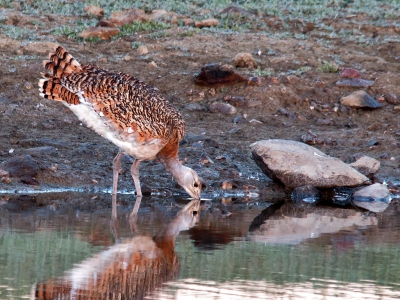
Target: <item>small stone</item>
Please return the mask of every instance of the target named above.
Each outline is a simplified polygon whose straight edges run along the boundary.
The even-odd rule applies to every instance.
[[[248,123],[249,122],[245,116],[240,116],[242,115],[235,117],[233,121],[234,124]]]
[[[49,167],[49,170],[55,173],[57,172],[58,168],[58,164],[53,164],[53,165]]]
[[[346,78],[360,78],[362,77],[361,73],[354,69],[350,68],[344,68],[342,72],[341,73],[341,77]]]
[[[101,7],[94,5],[89,5],[84,8],[84,11],[99,18],[103,17],[104,13],[104,9],[101,8]]]
[[[24,175],[35,176],[39,170],[39,167],[30,155],[23,155],[18,157],[12,158],[10,159],[5,162],[4,169],[8,172],[10,177],[20,177]]]
[[[142,45],[137,48],[137,53],[138,51],[139,55],[144,55],[149,53],[149,51],[147,47],[147,46]]]
[[[233,59],[234,66],[236,67],[240,67],[253,68],[253,69],[257,67],[257,64],[253,57],[250,53],[238,53]]]
[[[111,12],[110,17],[110,21],[116,25],[119,26],[123,25],[130,24],[134,21],[141,21],[146,19],[146,14],[144,10],[136,8],[134,8],[129,10],[120,12]]]
[[[123,58],[124,61],[128,61],[132,60],[132,57],[128,55]]]
[[[218,26],[219,25],[219,21],[217,19],[211,18],[209,19],[208,19],[200,21],[196,21],[195,23],[195,27],[199,28],[208,27]]]
[[[16,52],[17,55],[23,55],[23,50],[22,49],[18,49]]]
[[[32,89],[33,85],[32,87],[32,83],[28,82],[26,83],[25,84],[25,88],[28,90]]]
[[[377,160],[373,158],[367,156],[363,156],[358,158],[355,162],[350,164],[350,166],[354,168],[361,173],[368,177],[371,177],[379,171],[380,167],[380,162]]]
[[[157,64],[153,61],[151,61],[148,65],[153,68],[158,68]]]
[[[336,82],[336,85],[340,87],[362,87],[367,88],[372,86],[373,84],[374,86],[375,81],[371,81],[357,78],[352,78],[354,79],[344,79],[346,80]]]
[[[380,103],[381,103],[385,102],[385,98],[383,96],[379,96],[379,98],[378,96],[376,100]]]
[[[385,93],[385,98],[388,103],[395,105],[399,105],[400,103],[400,99],[397,95],[390,93],[386,94]]]
[[[8,177],[1,177],[1,182],[8,184],[12,183],[11,182],[11,179]]]
[[[227,115],[231,115],[236,113],[236,108],[231,105],[227,103],[219,102],[212,102],[214,103],[210,104],[209,109],[212,113],[219,113]]]
[[[0,170],[0,177],[9,177],[9,172],[5,170],[1,169]]]
[[[203,152],[200,158],[200,162],[203,164],[214,164],[214,163],[210,157],[204,152]]]
[[[189,18],[185,18],[183,19],[182,20],[183,24],[186,26],[190,26],[194,25],[194,23],[193,19]]]
[[[375,108],[379,108],[383,106],[366,92],[365,91],[361,90],[360,90],[340,99],[340,102],[344,105],[352,107],[360,107]]]
[[[229,190],[233,188],[233,186],[232,182],[228,181],[223,181],[221,185],[221,187],[222,189]]]
[[[119,28],[115,27],[106,27],[100,26],[98,27],[91,27],[85,30],[79,34],[79,37],[86,39],[92,38],[93,37],[97,37],[103,40],[110,40],[112,36],[118,35],[120,31]]]

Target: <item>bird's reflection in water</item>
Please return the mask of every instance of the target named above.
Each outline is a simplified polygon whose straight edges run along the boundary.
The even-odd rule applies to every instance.
[[[171,221],[164,226],[160,232],[153,237],[145,236],[138,234],[133,238],[125,239],[106,250],[82,262],[67,272],[63,277],[46,281],[35,285],[32,294],[34,299],[142,299],[146,293],[155,289],[163,283],[176,277],[179,271],[179,260],[174,248],[175,239],[179,232],[191,228],[197,222],[200,208],[200,200],[193,200],[183,207]],[[112,226],[118,238],[118,225],[116,209],[116,201],[113,196]],[[135,229],[136,218],[141,199],[138,197],[130,218],[131,228]]]

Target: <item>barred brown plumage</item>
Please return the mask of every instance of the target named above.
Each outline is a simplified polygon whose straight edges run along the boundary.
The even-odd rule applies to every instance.
[[[124,73],[113,73],[93,65],[80,65],[63,47],[58,46],[54,53],[49,54],[49,60],[44,62],[44,66],[47,72],[39,82],[40,96],[45,98],[63,102],[85,124],[99,134],[114,143],[120,150],[113,162],[113,194],[116,194],[118,176],[123,152],[135,158],[131,171],[135,186],[137,195],[141,196],[139,177],[139,165],[141,161],[150,160],[157,158],[172,175],[177,182],[194,198],[200,198],[202,182],[195,171],[182,165],[178,159],[179,142],[183,139],[185,128],[185,123],[180,113],[153,88],[132,76]]]

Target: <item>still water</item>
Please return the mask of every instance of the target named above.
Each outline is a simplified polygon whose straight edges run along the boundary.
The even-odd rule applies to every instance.
[[[273,204],[266,201],[247,201],[243,199],[222,199],[200,202],[174,198],[142,198],[139,209],[132,196],[117,196],[117,219],[113,218],[111,196],[67,193],[31,196],[0,196],[0,299],[241,299],[400,299],[400,210],[395,202],[383,213],[368,215],[354,208],[319,207],[315,208],[297,208],[287,201]]]

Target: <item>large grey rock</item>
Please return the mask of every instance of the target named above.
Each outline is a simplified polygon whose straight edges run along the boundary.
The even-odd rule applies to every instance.
[[[270,140],[265,140],[254,143],[250,146],[252,151],[253,157],[256,162],[267,176],[273,180],[282,182],[288,188],[293,188],[305,185],[311,185],[317,188],[328,188],[344,186],[357,186],[368,181],[368,178],[337,158],[331,157],[315,148],[299,142],[287,140],[272,139]]]

